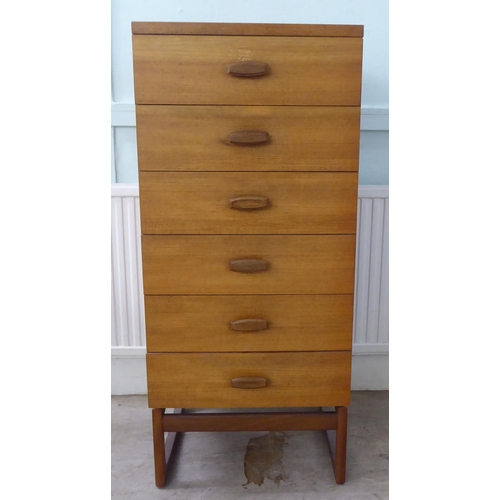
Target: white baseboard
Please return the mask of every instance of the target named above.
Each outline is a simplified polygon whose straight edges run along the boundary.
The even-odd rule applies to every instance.
[[[147,394],[146,372],[144,348],[113,348],[111,360],[111,395],[143,395]],[[352,369],[352,390],[389,390],[389,366],[387,350],[379,352],[369,352],[364,345],[362,351],[358,353],[354,350]]]
[[[372,391],[385,390],[389,390],[389,356],[386,352],[385,354],[376,354],[354,355],[352,365],[351,389],[355,391],[368,390]]]
[[[146,370],[145,357],[144,355],[141,356],[111,356],[111,395],[143,395],[147,394]]]

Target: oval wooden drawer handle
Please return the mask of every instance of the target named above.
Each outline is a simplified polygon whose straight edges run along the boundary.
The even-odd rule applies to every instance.
[[[268,382],[266,378],[262,377],[240,377],[231,379],[231,385],[233,388],[248,389],[252,389],[266,387]]]
[[[268,268],[269,262],[263,259],[239,259],[230,261],[230,270],[232,271],[244,273],[253,273],[267,270]]]
[[[248,332],[264,330],[268,328],[267,320],[261,319],[244,319],[240,320],[232,321],[230,324],[231,329],[235,331]]]
[[[248,146],[263,145],[269,143],[270,136],[267,131],[257,130],[242,130],[238,131],[235,131],[228,134],[228,143],[234,145],[244,146]]]
[[[267,207],[269,204],[269,199],[265,197],[257,196],[244,196],[230,199],[230,208],[236,210],[255,210]]]
[[[228,65],[228,73],[235,76],[242,77],[255,77],[265,75],[269,72],[269,65],[266,63],[254,61],[242,61],[234,63]]]

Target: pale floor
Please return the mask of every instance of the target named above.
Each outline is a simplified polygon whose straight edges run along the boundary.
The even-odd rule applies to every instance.
[[[147,396],[112,396],[112,499],[152,500],[167,499],[190,500],[263,499],[304,500],[328,499],[345,500],[388,499],[388,391],[364,392],[353,392],[349,413],[346,484],[340,486],[335,483],[325,439],[322,432],[285,432],[272,435],[266,432],[189,433],[183,435],[176,456],[178,460],[170,472],[168,486],[163,490],[155,488],[154,477],[151,426],[151,411],[147,406]],[[264,480],[261,486],[251,482],[247,484],[244,463],[249,439],[262,437],[265,442],[280,445],[274,455],[279,458],[271,468],[263,471]],[[247,472],[251,456],[247,454]],[[259,450],[269,452],[269,448]]]

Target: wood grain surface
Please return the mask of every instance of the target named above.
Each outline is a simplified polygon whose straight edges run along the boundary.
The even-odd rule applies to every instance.
[[[352,294],[354,290],[355,235],[332,235],[290,236],[286,235],[218,236],[183,236],[143,235],[142,241],[144,292],[148,295],[167,294],[171,295],[228,294]],[[270,263],[268,270],[252,274],[234,272],[229,269],[229,262],[236,259],[264,259]]]
[[[310,24],[274,24],[252,23],[190,23],[168,22],[132,22],[132,33],[149,35],[153,34],[168,35],[213,35],[232,36],[236,35],[251,36],[265,35],[268,36],[303,36],[348,37],[363,37],[363,25],[332,25]]]
[[[264,170],[279,171],[357,171],[359,161],[360,107],[258,106],[173,106],[137,105],[136,110],[139,171],[260,171]],[[269,140],[261,145],[249,147],[230,145],[230,134],[242,130],[260,130],[269,133]]]
[[[355,234],[357,221],[358,173],[245,172],[142,172],[139,177],[141,226],[143,234]],[[236,210],[231,208],[231,200],[250,195],[260,196],[269,199],[267,206],[257,210]]]
[[[145,306],[148,352],[211,352],[352,350],[353,295],[235,295],[205,296],[145,296]],[[260,331],[242,332],[231,329],[230,322],[252,318],[267,320],[266,328]]]
[[[148,396],[149,407],[213,408],[298,407],[313,407],[343,405],[349,405],[350,392],[351,352],[347,351],[332,352],[252,353],[184,354],[147,354]],[[231,379],[242,377],[261,377],[267,379],[267,386],[257,389],[240,389],[231,387]]]
[[[164,432],[213,432],[236,431],[276,431],[280,432],[292,430],[320,430],[337,428],[337,413],[333,412],[312,411],[308,408],[304,411],[293,409],[289,411],[257,411],[225,412],[217,411],[208,413],[204,412],[186,413],[179,415],[167,413],[163,416]]]
[[[296,37],[240,36],[223,37],[217,36],[133,35],[133,55],[135,104],[227,104],[272,105],[342,105],[359,106],[361,97],[362,38],[324,38],[320,37],[300,38]],[[270,65],[268,74],[254,78],[241,78],[228,74],[229,65],[240,61],[256,61]]]

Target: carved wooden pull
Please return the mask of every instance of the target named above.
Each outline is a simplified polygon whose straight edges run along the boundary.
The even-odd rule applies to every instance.
[[[263,145],[269,142],[270,137],[268,132],[259,130],[243,130],[231,132],[228,136],[228,143],[233,145],[246,146]]]
[[[248,389],[252,389],[266,387],[267,383],[267,379],[263,377],[240,377],[231,379],[231,385],[233,388]]]
[[[269,64],[255,61],[241,61],[235,63],[229,64],[228,69],[228,73],[235,76],[242,77],[255,77],[264,75],[269,72]]]
[[[232,321],[230,324],[231,329],[235,331],[248,332],[264,330],[268,328],[267,324],[267,320],[261,319],[243,319],[241,320]]]
[[[230,208],[237,210],[255,210],[267,207],[269,203],[269,199],[265,197],[257,196],[241,196],[243,197],[234,198],[230,199]]]
[[[263,259],[240,259],[230,261],[230,270],[232,271],[244,273],[253,273],[267,270],[268,268],[269,262]]]

